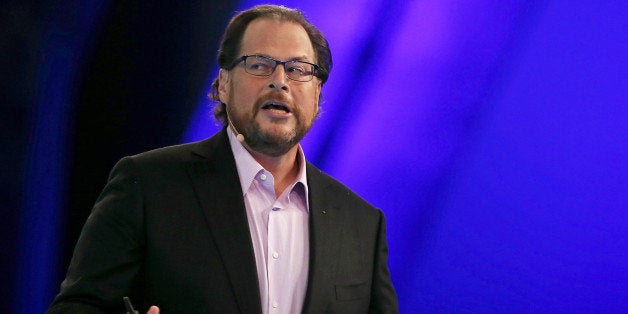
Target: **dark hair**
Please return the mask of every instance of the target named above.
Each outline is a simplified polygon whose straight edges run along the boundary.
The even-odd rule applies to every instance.
[[[310,22],[306,18],[304,14],[300,10],[287,8],[283,6],[271,5],[260,5],[239,13],[231,19],[224,33],[218,54],[218,65],[223,69],[229,69],[235,60],[240,57],[241,43],[244,33],[250,22],[259,18],[268,18],[296,23],[302,26],[308,35],[314,50],[316,57],[316,63],[319,67],[316,76],[320,79],[322,83],[326,82],[332,67],[332,61],[331,52],[327,40],[320,31]],[[226,104],[221,102],[214,107],[214,115],[217,120],[227,126],[226,111]],[[210,96],[212,100],[220,101],[218,96],[219,80],[217,77],[212,84],[211,94]]]

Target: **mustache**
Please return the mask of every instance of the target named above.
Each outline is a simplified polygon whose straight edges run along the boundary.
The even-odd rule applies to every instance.
[[[273,100],[279,102],[284,103],[290,107],[292,109],[296,108],[295,107],[293,103],[289,97],[284,93],[276,92],[270,92],[260,97],[255,103],[254,110],[254,114],[256,114],[261,108],[264,103],[270,100]]]

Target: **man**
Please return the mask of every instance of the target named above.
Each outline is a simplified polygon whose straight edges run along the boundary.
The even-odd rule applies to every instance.
[[[211,138],[200,142],[160,149],[122,159],[113,169],[108,182],[84,227],[60,293],[51,306],[50,313],[103,312],[124,312],[123,297],[127,296],[143,311],[151,305],[149,313],[364,313],[397,313],[397,299],[389,276],[384,215],[348,189],[307,162],[299,143],[317,117],[322,84],[327,80],[331,66],[331,56],[326,39],[299,11],[265,4],[240,13],[227,26],[218,58],[221,72],[213,85],[213,97],[220,102],[214,113],[225,127]]]

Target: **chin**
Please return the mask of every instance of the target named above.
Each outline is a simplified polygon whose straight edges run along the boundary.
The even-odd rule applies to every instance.
[[[296,131],[293,129],[289,129],[291,130],[287,130],[268,132],[264,132],[264,138],[268,139],[269,142],[273,142],[278,144],[281,143],[286,143],[293,142],[297,135]]]
[[[296,128],[292,123],[290,125],[282,124],[272,124],[260,127],[260,132],[264,133],[267,137],[274,138],[278,138],[293,137],[297,133]]]

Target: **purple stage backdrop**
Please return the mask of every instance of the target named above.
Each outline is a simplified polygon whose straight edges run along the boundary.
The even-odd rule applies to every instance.
[[[628,68],[628,1],[375,1],[345,0],[341,1],[282,1],[287,6],[301,8],[329,39],[335,65],[323,92],[322,114],[304,142],[305,154],[311,161],[386,212],[390,266],[402,313],[613,313],[628,312]],[[41,312],[56,291],[57,282],[50,282],[56,236],[63,222],[54,220],[54,212],[65,204],[56,196],[63,191],[62,173],[71,161],[37,168],[37,154],[48,154],[45,129],[40,130],[40,148],[30,154],[29,190],[33,195],[21,219],[22,282],[17,303],[28,312]],[[217,131],[208,99],[202,99],[181,142],[203,139]],[[50,81],[41,84],[63,95],[72,89],[66,79],[54,87]],[[239,8],[247,8],[261,1],[242,1]],[[47,177],[46,191],[36,185]],[[207,93],[217,69],[207,79]],[[66,120],[57,115],[60,125]]]
[[[304,143],[307,157],[385,212],[387,217],[390,265],[402,312],[619,312],[628,308],[628,208],[627,161],[628,143],[627,68],[627,4],[617,1],[597,4],[562,1],[364,1],[349,0],[332,3],[286,1],[281,3],[301,8],[328,37],[334,58],[334,69],[323,91],[323,113]],[[209,102],[203,102],[185,140],[202,139],[217,130],[210,121]],[[241,9],[265,2],[249,1],[241,4]]]

